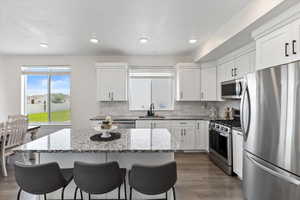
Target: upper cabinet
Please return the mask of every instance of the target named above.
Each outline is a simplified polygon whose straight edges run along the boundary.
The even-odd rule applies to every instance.
[[[100,101],[127,101],[127,86],[128,72],[128,68],[126,63],[97,63],[96,65],[97,87],[97,100]]]
[[[200,67],[193,64],[181,63],[182,64],[177,64],[177,97],[177,101],[200,101],[201,99],[201,71]]]
[[[269,21],[252,32],[252,37],[255,38],[257,51],[256,52],[256,70],[262,69],[275,66],[286,64],[300,60],[300,14],[299,12],[300,8],[300,4],[297,4]]]
[[[217,99],[217,70],[216,65],[212,65],[214,66],[202,66],[201,69],[201,100],[204,101],[216,101]]]
[[[257,51],[256,59],[257,65],[256,69],[261,69],[273,66],[284,64],[289,62],[293,56],[292,57],[291,50],[292,35],[291,33],[290,26],[285,26],[263,37],[258,39],[256,42]]]
[[[247,73],[251,72],[251,64],[250,60],[251,56],[250,54],[245,54],[243,55],[238,57],[235,61],[235,67],[233,71],[234,71],[234,78],[241,78],[247,74]]]

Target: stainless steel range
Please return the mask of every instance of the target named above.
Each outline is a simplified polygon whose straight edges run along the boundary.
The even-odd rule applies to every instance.
[[[233,175],[232,149],[232,128],[235,127],[241,127],[239,113],[240,112],[236,110],[234,115],[234,119],[232,120],[214,120],[210,121],[209,132],[209,156],[211,160],[227,174],[229,175]]]

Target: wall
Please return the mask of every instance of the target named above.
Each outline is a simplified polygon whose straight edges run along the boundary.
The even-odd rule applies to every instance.
[[[2,121],[6,119],[6,114],[5,116],[6,111],[5,106],[5,102],[4,93],[5,95],[4,88],[5,88],[4,85],[5,84],[4,79],[4,73],[2,73],[3,67],[4,67],[3,64],[3,59],[4,58],[0,57],[0,121]]]
[[[4,56],[2,59],[2,67],[0,61],[0,83],[6,83],[4,84],[0,84],[0,118],[5,119],[10,114],[18,114],[21,110],[21,65],[68,65],[72,68],[71,77],[71,98],[72,120],[72,126],[75,128],[81,128],[88,127],[90,123],[89,119],[101,113],[101,109],[105,109],[96,101],[96,87],[95,64],[97,62],[126,62],[131,65],[144,66],[172,66],[179,62],[191,62],[192,58],[188,57],[156,56],[125,56],[117,57],[87,56]]]

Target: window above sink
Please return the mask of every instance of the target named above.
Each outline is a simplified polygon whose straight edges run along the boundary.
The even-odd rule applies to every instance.
[[[129,110],[149,110],[150,104],[154,103],[155,110],[174,110],[175,92],[175,84],[174,75],[175,71],[171,68],[164,68],[154,67],[152,68],[135,68],[130,70],[129,77]]]

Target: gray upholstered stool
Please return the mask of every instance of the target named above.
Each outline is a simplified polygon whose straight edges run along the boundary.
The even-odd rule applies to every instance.
[[[114,190],[118,188],[118,199],[120,199],[120,192],[121,186],[124,182],[124,189],[125,199],[127,199],[126,188],[126,169],[120,168],[117,162],[112,162],[101,164],[94,164],[79,162],[74,162],[74,181],[77,186],[75,192],[74,199],[76,199],[76,195],[79,188],[81,195],[82,200],[82,191],[87,192],[90,200],[92,194],[105,194]]]
[[[73,178],[73,169],[60,169],[59,165],[55,162],[51,163],[36,165],[25,165],[21,163],[15,162],[15,173],[16,181],[20,188],[18,194],[17,199],[19,200],[22,190],[29,193],[37,195],[44,195],[44,199],[46,200],[46,193],[50,193],[62,188],[62,192],[61,196],[62,200],[64,199],[64,191],[66,187],[71,181]]]
[[[130,197],[130,200],[132,199],[132,188],[139,192],[143,194],[150,195],[156,195],[166,193],[166,199],[168,199],[167,192],[172,188],[174,200],[176,200],[175,190],[174,186],[177,180],[177,169],[176,162],[171,162],[166,164],[158,166],[149,166],[137,165],[133,165],[131,170],[129,172]]]

